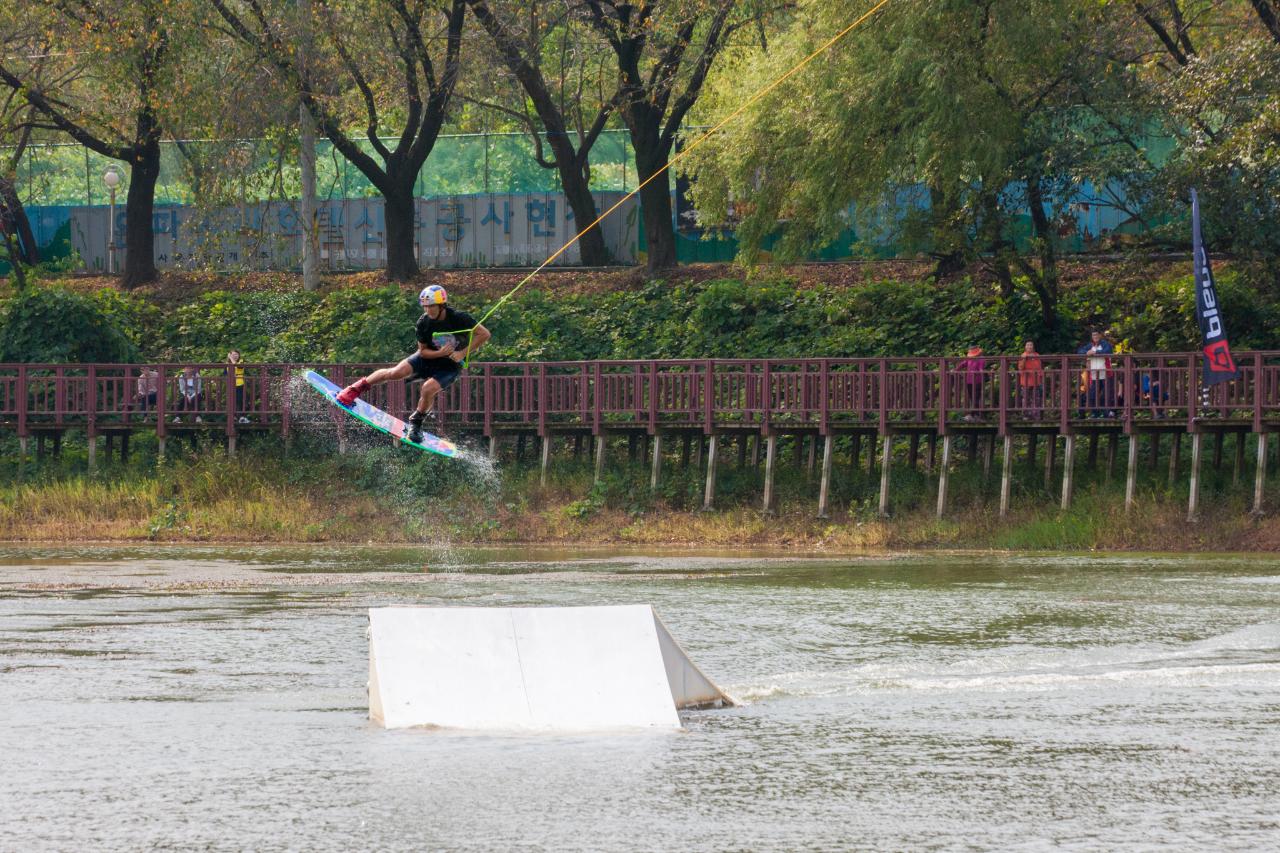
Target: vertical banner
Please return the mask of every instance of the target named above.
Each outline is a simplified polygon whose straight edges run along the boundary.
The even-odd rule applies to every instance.
[[[1197,192],[1191,189],[1192,207],[1193,253],[1196,306],[1196,317],[1202,338],[1201,345],[1204,356],[1203,375],[1203,385],[1209,387],[1236,378],[1237,368],[1231,354],[1208,255],[1202,237],[1200,213]]]

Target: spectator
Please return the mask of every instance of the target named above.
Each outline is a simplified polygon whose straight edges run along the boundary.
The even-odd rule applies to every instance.
[[[1114,348],[1099,329],[1091,332],[1090,340],[1082,344],[1077,350],[1078,354],[1087,356],[1085,371],[1087,382],[1085,393],[1085,402],[1089,418],[1103,417],[1103,409],[1115,405],[1110,400],[1109,386],[1110,356],[1114,352]],[[1114,411],[1107,411],[1106,417],[1115,417]]]
[[[1144,370],[1141,375],[1140,386],[1141,393],[1139,402],[1150,407],[1154,418],[1159,419],[1164,418],[1164,409],[1168,402],[1169,396],[1167,392],[1163,392],[1159,374],[1153,370],[1149,371]]]
[[[229,370],[234,370],[234,399],[235,411],[241,414],[237,421],[242,424],[246,424],[250,422],[248,417],[244,413],[244,394],[245,382],[244,369],[241,365],[241,355],[239,351],[232,349],[227,356],[227,363],[232,366]]]
[[[178,401],[178,412],[196,412],[194,420],[200,424],[202,420],[199,413],[203,406],[203,394],[202,379],[194,366],[186,366],[178,377],[177,382],[180,394]],[[174,423],[181,423],[181,414],[174,416]]]
[[[965,382],[965,404],[967,412],[964,419],[967,423],[980,420],[983,401],[983,389],[985,382],[985,360],[982,356],[983,352],[980,346],[975,345],[968,348],[967,356],[963,362],[963,367]]]
[[[1018,360],[1018,383],[1021,406],[1026,417],[1037,421],[1040,417],[1044,402],[1045,371],[1040,357],[1032,340],[1026,340],[1024,344],[1024,349]]]
[[[155,368],[144,367],[140,372],[136,385],[135,402],[141,412],[146,413],[150,408],[157,406],[159,389],[159,372]]]

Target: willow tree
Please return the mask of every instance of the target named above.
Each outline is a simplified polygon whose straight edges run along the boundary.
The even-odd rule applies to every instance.
[[[905,249],[933,252],[942,263],[981,261],[1011,297],[1018,281],[1025,281],[1038,300],[1045,327],[1057,328],[1057,255],[1071,189],[1086,178],[1101,186],[1132,169],[1137,160],[1128,139],[1092,113],[1090,104],[1109,104],[1126,97],[1127,66],[1097,39],[1098,4],[1066,0],[901,0],[888,5],[819,59],[766,98],[694,157],[695,200],[708,223],[728,223],[733,206],[745,261],[754,261],[767,240],[780,258],[797,257],[830,243],[848,224],[851,201],[859,233],[877,241],[895,241]],[[721,62],[710,94],[712,110],[729,108],[793,66],[872,5],[864,0],[853,8],[810,0],[800,3],[791,26],[764,51],[736,50]],[[1026,226],[1031,239],[1017,240]]]
[[[415,184],[450,113],[460,69],[466,11],[466,0],[314,0],[308,31],[312,54],[301,59],[296,47],[303,32],[294,0],[209,0],[232,33],[280,73],[335,148],[364,175],[385,199],[386,274],[391,280],[409,280],[419,271],[415,253]]]

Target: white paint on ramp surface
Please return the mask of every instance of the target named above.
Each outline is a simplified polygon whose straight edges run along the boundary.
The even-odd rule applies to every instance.
[[[370,610],[369,681],[370,718],[388,728],[424,726],[481,730],[549,730],[580,731],[638,728],[679,729],[677,708],[732,705],[733,701],[694,666],[648,604],[598,607],[494,608],[376,608]]]

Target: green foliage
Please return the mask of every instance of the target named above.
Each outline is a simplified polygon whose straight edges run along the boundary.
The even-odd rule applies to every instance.
[[[7,301],[0,311],[0,362],[132,362],[138,357],[138,347],[125,329],[123,301],[109,295],[86,296],[61,287],[33,287]]]
[[[344,290],[328,293],[299,326],[299,359],[315,358],[315,344],[322,343],[327,358],[337,361],[396,361],[412,351],[416,339],[413,327],[421,312],[412,296],[393,285],[378,289]]]
[[[1191,189],[1199,189],[1206,237],[1210,245],[1276,265],[1280,252],[1280,206],[1280,147],[1275,118],[1280,114],[1280,31],[1264,23],[1264,9],[1274,9],[1276,4],[1234,2],[1219,3],[1209,14],[1194,16],[1185,28],[1170,16],[1162,22],[1167,31],[1178,32],[1178,41],[1172,49],[1153,30],[1164,14],[1163,10],[1139,26],[1152,48],[1140,65],[1138,95],[1156,104],[1166,132],[1177,141],[1154,181],[1156,193],[1145,215],[1169,219],[1169,225],[1156,233],[1156,239],[1186,245],[1186,209]]]
[[[997,534],[994,539],[995,548],[1014,550],[1045,550],[1060,551],[1087,550],[1098,540],[1099,516],[1106,516],[1107,504],[1100,500],[1096,502],[1079,500],[1071,512],[1065,513],[1046,510],[1030,521]]]
[[[304,292],[283,293],[274,291],[245,293],[213,291],[200,295],[195,301],[178,307],[166,320],[163,343],[157,356],[171,359],[210,362],[221,361],[230,349],[239,349],[246,361],[303,360],[311,357],[298,324],[319,299],[316,295]]]
[[[1023,339],[1033,338],[1044,353],[1073,351],[1090,326],[1107,328],[1116,344],[1130,351],[1188,351],[1198,342],[1189,275],[1124,281],[1095,278],[1063,290],[1058,333],[1045,334],[1036,299],[1021,288],[1006,300],[995,286],[980,286],[966,278],[947,282],[872,280],[851,287],[806,286],[779,275],[758,280],[718,279],[703,283],[650,282],[637,289],[588,294],[527,290],[486,321],[494,336],[478,357],[487,361],[568,361],[584,359],[882,357],[957,355],[975,343],[991,354],[1019,352]],[[114,355],[156,360],[218,362],[234,347],[250,361],[391,363],[412,351],[418,309],[411,292],[390,287],[338,289],[327,293],[212,291],[162,310],[141,298],[106,289],[87,297],[57,289],[38,289],[32,299],[44,306],[34,319],[4,325],[6,337],[26,335],[28,349],[51,340],[46,330],[61,328],[86,310],[111,333],[70,336],[98,345],[123,336],[126,351]],[[1280,301],[1244,267],[1221,269],[1217,281],[1236,348],[1280,349]],[[10,300],[4,316],[23,312],[16,298]],[[460,303],[459,307],[479,316],[485,306]],[[82,307],[63,310],[63,299]],[[47,357],[64,351],[40,349]]]
[[[221,361],[230,349],[238,349],[248,361],[335,361],[358,362],[399,360],[412,349],[414,339],[413,325],[420,313],[412,297],[393,285],[379,289],[355,288],[334,291],[324,295],[304,292],[250,292],[210,291],[190,303],[178,306],[167,320],[153,356],[178,360]]]
[[[1152,280],[1121,287],[1103,280],[1090,281],[1065,292],[1062,303],[1063,314],[1076,320],[1077,327],[1102,327],[1110,330],[1112,339],[1124,349],[1131,351],[1187,351],[1199,348],[1199,332],[1194,318],[1192,277],[1188,275]],[[1230,269],[1217,274],[1216,280],[1233,347],[1237,349],[1274,349],[1280,346],[1280,306],[1256,280],[1240,270]]]
[[[145,357],[163,316],[159,308],[147,300],[109,288],[95,291],[90,298],[109,323],[123,333],[140,357]]]
[[[1080,104],[1121,98],[1124,79],[1109,56],[1106,31],[1097,29],[1098,10],[1072,0],[1001,0],[983,4],[906,0],[889,6],[825,56],[693,155],[696,199],[709,222],[729,222],[731,205],[742,217],[737,229],[746,260],[753,260],[786,221],[774,253],[785,258],[799,257],[824,245],[847,227],[849,203],[854,202],[859,233],[876,242],[889,240],[942,257],[1004,256],[1019,235],[1016,214],[1044,198],[1051,219],[1065,208],[1066,188],[1087,178],[1101,184],[1133,172],[1133,153],[1081,112]],[[797,4],[795,25],[771,44],[738,49],[722,66],[710,85],[718,108],[726,112],[816,49],[815,33],[838,32],[852,16],[846,5],[809,0]],[[1031,246],[1039,256],[1055,249],[1045,222]],[[1051,311],[1056,284],[1049,275],[1037,291]],[[1042,274],[1029,266],[1018,265],[1029,278]]]
[[[563,512],[568,518],[583,519],[591,517],[603,509],[606,503],[606,490],[602,488],[603,484],[596,484],[591,490],[587,496],[581,499],[571,502],[564,507]]]

